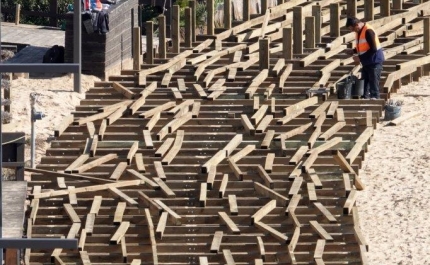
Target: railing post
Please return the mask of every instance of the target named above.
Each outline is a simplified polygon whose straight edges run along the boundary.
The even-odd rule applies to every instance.
[[[330,5],[330,37],[339,37],[340,35],[340,20],[339,3],[333,3],[331,4]]]
[[[189,0],[189,7],[191,10],[191,18],[192,16],[191,23],[191,41],[192,43],[196,41],[196,1],[194,0]]]
[[[153,36],[153,22],[151,21],[147,21],[145,25],[146,29],[146,63],[149,64],[153,64],[154,62],[154,55]]]
[[[214,0],[207,0],[207,35],[214,35]]]
[[[160,15],[158,18],[159,28],[159,58],[164,59],[166,58],[166,18],[164,15]]]
[[[140,70],[141,58],[141,32],[140,27],[134,27],[133,32],[133,70]]]
[[[173,5],[172,14],[172,49],[173,53],[179,53],[180,51],[180,23],[179,6],[177,5]]]
[[[374,18],[374,0],[366,0],[364,3],[365,8],[364,15],[365,21],[372,21]]]
[[[294,7],[293,8],[293,25],[292,23],[293,29],[293,39],[294,37],[293,46],[293,53],[296,54],[302,54],[303,52],[303,29],[302,20],[303,22],[302,7],[300,6],[296,6]]]
[[[315,19],[315,42],[317,43],[321,43],[321,28],[322,24],[321,15],[321,6],[319,5],[316,5],[312,6],[312,15]]]
[[[231,0],[224,0],[224,28],[227,29],[231,29],[232,25],[231,7]]]
[[[308,48],[315,48],[315,18],[312,16],[310,16],[305,18],[305,47]]]
[[[188,48],[192,46],[192,12],[191,8],[187,7],[186,9],[185,7],[185,41],[184,46]]]
[[[283,28],[283,56],[285,60],[291,60],[293,56],[292,42],[293,38],[293,33],[292,28]]]
[[[19,4],[16,5],[15,20],[15,24],[18,25],[20,24],[20,17],[21,5]]]

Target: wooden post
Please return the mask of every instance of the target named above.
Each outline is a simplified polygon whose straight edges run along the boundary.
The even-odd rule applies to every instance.
[[[321,43],[321,29],[322,25],[321,14],[321,6],[319,5],[316,5],[312,6],[312,15],[315,19],[315,42],[317,43]]]
[[[380,0],[380,15],[384,17],[389,16],[390,16],[390,0]]]
[[[188,48],[192,46],[192,12],[191,8],[187,7],[188,8],[185,8],[185,44],[184,42],[185,47],[189,47]]]
[[[310,16],[305,18],[305,47],[308,48],[315,48],[315,18],[312,16]]]
[[[231,16],[232,18],[231,11],[231,0],[224,0],[224,28],[226,29],[230,29],[232,25],[232,21]]]
[[[330,37],[339,37],[340,35],[340,20],[339,3],[333,3],[331,4],[330,5]]]
[[[192,16],[192,20],[191,37],[192,43],[196,41],[196,1],[194,0],[189,0],[189,7],[191,8]]]
[[[347,16],[352,17],[357,17],[357,1],[355,0],[347,0]]]
[[[364,12],[364,17],[365,21],[372,21],[374,18],[374,0],[368,0],[364,2],[365,9]]]
[[[269,39],[260,39],[259,42],[259,68],[260,70],[269,69],[270,65],[270,56],[269,49],[270,43]]]
[[[207,35],[214,35],[214,0],[207,0]]]
[[[18,25],[20,24],[20,16],[21,6],[22,5],[18,4],[16,6],[15,20],[15,24]]]
[[[133,69],[136,70],[140,70],[141,58],[143,58],[139,55],[141,55],[141,31],[140,27],[134,27],[133,32]]]
[[[268,0],[260,0],[261,2],[261,7],[260,14],[265,14],[265,13],[268,8]]]
[[[293,56],[293,51],[292,47],[293,43],[292,44],[293,37],[293,33],[292,28],[283,28],[283,56],[285,60],[292,60]]]
[[[55,15],[55,16],[49,18],[49,25],[53,27],[57,27],[58,26],[57,21],[58,23],[58,20],[56,16],[57,14],[58,16],[58,1],[56,0],[50,0],[50,8],[49,6],[50,12],[49,10],[50,15]]]
[[[403,9],[403,0],[393,0],[393,9],[399,10]]]
[[[302,7],[300,6],[296,6],[294,7],[293,8],[293,25],[292,23],[293,29],[293,39],[294,37],[293,46],[293,53],[296,54],[302,54],[303,52],[303,29],[302,20],[303,22]]]
[[[250,20],[250,1],[252,0],[243,0],[243,21],[247,21]]]
[[[159,58],[164,59],[166,58],[166,18],[164,15],[160,15],[158,18],[159,28]]]
[[[151,21],[147,21],[145,25],[146,25],[146,37],[147,41],[146,46],[146,63],[149,64],[153,64],[154,60],[154,56],[153,35],[153,22]]]
[[[423,19],[423,33],[424,45],[423,50],[425,55],[426,55],[430,54],[430,18],[428,17],[424,18]],[[426,76],[430,74],[430,64],[426,64],[428,65],[424,65],[423,70],[423,75]]]
[[[179,53],[180,51],[180,23],[179,6],[177,5],[173,5],[172,16],[172,49],[173,53]]]

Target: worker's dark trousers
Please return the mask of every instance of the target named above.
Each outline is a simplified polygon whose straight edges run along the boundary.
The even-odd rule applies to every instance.
[[[364,93],[363,98],[369,99],[370,98],[374,98],[379,99],[380,97],[380,85],[379,85],[382,69],[382,64],[372,64],[374,65],[370,65],[364,66],[362,68],[362,77],[364,80]]]

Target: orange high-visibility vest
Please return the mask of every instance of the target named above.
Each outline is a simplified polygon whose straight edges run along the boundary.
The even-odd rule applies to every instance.
[[[365,36],[366,32],[368,29],[372,29],[375,33],[375,42],[377,50],[381,49],[381,45],[379,41],[379,39],[374,29],[369,25],[365,24],[361,31],[360,35],[359,36],[357,32],[356,35],[356,49],[359,55],[361,55],[370,49],[370,47],[367,41]]]

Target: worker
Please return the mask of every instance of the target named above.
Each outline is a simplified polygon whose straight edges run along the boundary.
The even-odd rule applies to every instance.
[[[346,23],[346,27],[351,31],[356,33],[356,48],[352,49],[346,49],[346,54],[353,55],[354,63],[358,66],[361,62],[362,68],[361,73],[364,80],[364,94],[361,98],[368,99],[380,99],[380,87],[379,83],[383,66],[384,58],[383,50],[380,43],[377,35],[373,28],[369,24],[365,23],[354,17],[348,17]]]

